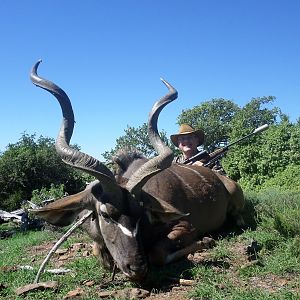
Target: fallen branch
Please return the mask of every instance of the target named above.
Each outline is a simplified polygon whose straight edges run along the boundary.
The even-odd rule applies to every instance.
[[[14,212],[9,212],[1,210],[0,211],[0,220],[4,221],[2,222],[7,222],[11,220],[14,221],[18,222],[19,224],[21,221],[21,215],[19,215]]]
[[[166,277],[166,279],[172,282],[182,285],[187,286],[191,286],[195,284],[197,282],[194,280],[184,279],[180,278],[168,277]]]
[[[30,284],[20,287],[16,289],[16,293],[18,296],[26,294],[26,293],[38,290],[42,290],[51,289],[56,290],[58,287],[58,282],[56,281],[47,281],[49,282],[45,282]]]
[[[81,225],[90,217],[93,212],[91,211],[90,211],[86,214],[69,229],[56,243],[49,252],[48,254],[41,265],[39,270],[34,281],[34,283],[38,283],[42,272],[43,272],[47,263],[50,259],[51,257],[63,242],[72,234],[75,229]]]

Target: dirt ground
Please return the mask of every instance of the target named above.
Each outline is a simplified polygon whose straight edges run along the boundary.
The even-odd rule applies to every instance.
[[[191,280],[187,279],[182,282],[179,282],[179,278],[167,278],[158,286],[150,288],[127,288],[118,290],[118,286],[123,286],[126,279],[121,273],[117,273],[115,277],[114,285],[116,289],[115,293],[109,292],[105,292],[105,288],[111,284],[111,278],[104,278],[100,284],[87,280],[82,284],[87,286],[91,285],[96,286],[99,291],[100,298],[103,298],[111,296],[124,296],[129,298],[133,296],[140,299],[153,300],[165,299],[180,300],[188,299],[187,294],[195,282]],[[78,259],[79,256],[86,257],[92,255],[92,249],[90,244],[86,243],[76,243],[67,248],[58,249],[51,258],[51,269],[63,269],[67,263],[75,257]],[[29,255],[33,257],[41,256],[45,257],[53,246],[55,242],[48,242],[37,246],[31,247],[29,250]],[[79,295],[80,291],[74,291],[74,297]],[[194,256],[190,256],[189,259],[193,263]],[[200,257],[200,252],[197,257],[196,253],[195,256],[199,261]],[[78,283],[79,288],[82,283]],[[41,277],[40,281],[42,281]],[[73,298],[71,297],[67,299]]]
[[[126,279],[121,273],[116,273],[114,284],[116,291],[106,291],[105,288],[111,284],[111,278],[105,278],[100,284],[87,280],[82,283],[78,282],[78,290],[71,291],[70,295],[67,299],[72,299],[72,291],[74,296],[79,296],[83,289],[79,288],[83,285],[96,287],[99,291],[99,295],[100,299],[113,296],[117,297],[153,300],[165,299],[176,300],[194,299],[188,296],[188,294],[196,283],[190,278],[183,279],[175,278],[165,278],[160,286],[149,288],[124,288],[124,283]],[[188,256],[188,262],[191,266],[200,263],[208,264],[218,272],[226,264],[226,270],[233,280],[238,285],[246,285],[250,283],[243,282],[237,277],[236,273],[237,267],[246,266],[252,263],[248,258],[245,249],[245,245],[236,243],[230,251],[234,253],[233,258],[229,259],[225,258],[220,261],[212,260],[211,250],[207,250],[193,254]],[[80,256],[85,257],[93,254],[90,244],[86,243],[77,243],[72,245],[68,248],[58,249],[51,259],[52,268],[64,268],[65,264],[76,257]],[[263,279],[253,277],[250,279],[251,285],[271,292],[288,284],[289,278],[284,278],[276,276],[270,276]],[[30,248],[30,256],[35,257],[42,254],[45,257],[54,244],[54,241]],[[183,262],[178,262],[179,266]]]

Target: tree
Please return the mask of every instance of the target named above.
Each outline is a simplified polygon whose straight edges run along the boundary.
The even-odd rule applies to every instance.
[[[18,208],[23,199],[30,199],[32,191],[36,189],[40,189],[44,187],[49,187],[53,184],[57,185],[63,183],[65,186],[66,192],[71,193],[77,192],[85,187],[85,179],[79,171],[74,170],[63,163],[56,153],[54,145],[54,140],[50,138],[40,137],[36,140],[35,135],[29,135],[24,133],[17,143],[8,145],[5,151],[0,155],[0,194],[1,208],[10,209]]]
[[[273,124],[269,129],[260,136],[255,137],[252,141],[240,147],[229,152],[227,156],[223,161],[224,166],[232,178],[239,181],[244,187],[251,189],[260,189],[261,187],[270,185],[265,183],[275,177],[279,178],[279,174],[284,173],[287,168],[295,169],[293,167],[300,167],[300,126],[297,124],[293,124],[287,120],[283,120],[278,124]]]
[[[267,123],[270,126],[268,130],[261,134],[256,135],[232,147],[222,160],[222,164],[228,175],[233,179],[240,182],[244,188],[258,189],[262,186],[268,186],[267,182],[276,176],[278,178],[278,174],[286,172],[285,169],[289,167],[293,171],[296,166],[300,164],[300,121],[298,120],[296,124],[292,124],[286,115],[282,113],[278,107],[273,107],[275,96],[253,98],[243,107],[239,107],[231,101],[222,99],[213,99],[187,110],[183,111],[178,118],[178,123],[188,123],[195,127],[204,129],[206,136],[206,140],[203,147],[210,152],[215,150],[216,147],[229,144],[252,132],[256,128]]]
[[[255,136],[230,150],[227,156],[223,160],[223,165],[230,177],[239,182],[245,187],[251,189],[255,188],[259,189],[264,183],[283,171],[290,165],[299,165],[300,136],[299,131],[299,124],[294,124],[290,122],[287,116],[283,114],[279,108],[267,108],[263,106],[273,103],[275,97],[263,97],[261,98],[254,98],[239,111],[232,120],[232,128],[230,138],[233,141],[240,137],[249,133],[254,129],[264,124],[270,124],[269,129],[263,133]]]
[[[287,118],[281,111],[278,107],[269,108],[266,106],[271,106],[276,98],[272,96],[264,97],[253,98],[243,107],[236,112],[230,122],[230,126],[231,128],[229,136],[230,140],[234,140],[244,135],[249,133],[256,128],[264,124],[269,124],[269,125],[277,123],[281,120]]]
[[[204,102],[199,105],[187,110],[183,110],[179,116],[177,120],[178,125],[179,124],[185,123],[189,124],[195,128],[202,128],[205,133],[205,140],[203,145],[205,149],[209,150],[209,152],[213,151],[217,147],[221,145],[227,144],[228,138],[230,134],[231,130],[231,120],[240,110],[239,106],[232,101],[221,98],[216,98],[209,101]]]
[[[121,136],[116,141],[116,147],[113,149],[102,154],[107,162],[111,161],[112,157],[116,155],[120,150],[130,151],[134,151],[136,150],[141,153],[147,157],[150,157],[157,154],[155,151],[149,140],[147,130],[147,123],[143,123],[142,125],[136,128],[129,126],[125,129],[125,135]],[[168,139],[164,130],[160,134],[164,142],[169,146],[175,151],[175,147]]]

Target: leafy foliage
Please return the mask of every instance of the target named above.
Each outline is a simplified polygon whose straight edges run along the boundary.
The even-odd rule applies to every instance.
[[[243,107],[236,113],[232,119],[231,124],[230,139],[236,139],[250,132],[254,129],[264,124],[274,124],[278,122],[278,119],[283,119],[287,117],[282,114],[280,109],[276,107],[268,108],[268,106],[272,106],[276,97],[270,96],[268,97],[263,97],[253,98]]]
[[[125,134],[117,139],[115,148],[102,154],[106,161],[111,161],[111,159],[118,151],[123,150],[131,151],[136,150],[140,152],[146,156],[146,157],[150,157],[156,154],[154,149],[149,140],[147,132],[148,131],[146,122],[139,127],[135,128],[135,127],[128,126],[125,130]],[[175,151],[173,144],[167,139],[165,131],[161,131],[160,135],[165,143],[169,146]]]
[[[1,208],[11,210],[19,207],[23,199],[30,199],[32,191],[36,189],[40,189],[44,187],[50,187],[52,183],[56,185],[63,183],[68,193],[73,193],[77,192],[85,186],[85,178],[77,171],[65,165],[57,155],[54,146],[54,139],[41,137],[36,140],[35,135],[29,135],[24,133],[17,143],[8,145],[6,151],[1,154],[0,159],[0,194]]]
[[[233,118],[241,109],[232,101],[221,98],[216,98],[209,101],[204,102],[201,104],[192,108],[192,109],[183,110],[178,119],[178,124],[186,123],[189,124],[195,128],[203,128],[206,137],[203,145],[206,150],[212,151],[219,145],[226,144],[228,141],[229,135],[231,131],[231,122]]]
[[[300,158],[300,132],[299,121],[295,124],[291,123],[286,115],[284,115],[278,107],[273,107],[274,96],[253,98],[243,107],[237,106],[234,102],[220,98],[211,100],[203,103],[190,109],[183,111],[178,118],[178,124],[185,123],[190,124],[196,128],[202,128],[207,136],[203,146],[208,152],[212,152],[217,148],[226,146],[253,132],[254,129],[259,127],[264,124],[269,124],[269,129],[263,133],[253,136],[230,148],[227,154],[222,160],[223,166],[229,176],[240,183],[244,188],[249,190],[254,189],[258,190],[269,187],[278,185],[283,190],[298,190],[300,178],[299,170]]]
[[[65,189],[64,184],[56,185],[55,185],[52,183],[49,189],[45,187],[44,187],[39,190],[37,189],[32,191],[32,194],[31,201],[37,205],[41,205],[43,201],[50,199],[56,199],[61,198],[65,196]]]
[[[270,128],[267,132],[255,136],[232,148],[224,161],[223,160],[224,166],[230,177],[237,181],[241,180],[244,184],[246,180],[249,186],[255,185],[259,185],[263,182],[265,173],[268,172],[264,167],[269,159],[270,151],[264,152],[263,147],[266,143],[266,136],[270,130]],[[230,141],[234,141],[252,132],[256,128],[264,124],[273,125],[271,124],[276,124],[276,120],[281,117],[279,108],[266,109],[265,105],[269,105],[274,101],[274,97],[263,97],[261,98],[253,98],[251,101],[238,111],[231,121],[231,129],[229,136]],[[264,154],[265,160],[261,159]]]
[[[274,124],[264,133],[251,139],[248,143],[238,146],[231,150],[222,162],[230,177],[240,182],[245,188],[252,189],[260,189],[273,186],[280,186],[282,189],[299,190],[300,173],[299,172],[300,162],[299,158],[300,128],[298,124],[293,124],[286,120],[282,120],[279,124]]]

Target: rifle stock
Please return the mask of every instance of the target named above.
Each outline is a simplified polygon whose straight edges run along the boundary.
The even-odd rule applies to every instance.
[[[204,159],[207,159],[209,157],[209,153],[205,150],[202,151],[191,157],[183,161],[183,164],[189,164],[189,163]]]

